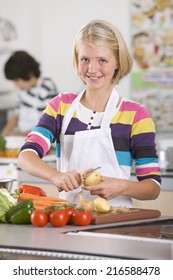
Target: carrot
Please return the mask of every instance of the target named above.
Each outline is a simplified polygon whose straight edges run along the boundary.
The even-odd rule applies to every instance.
[[[59,198],[59,197],[45,196],[40,197],[40,196],[27,193],[21,193],[20,195],[20,199],[23,200],[31,200],[35,201],[37,200],[45,202],[47,201],[48,202],[67,202],[67,200],[65,199]]]
[[[54,205],[58,205],[59,206],[64,205],[64,202],[60,202],[48,201],[34,200],[33,199],[33,204],[36,205],[45,206]]]
[[[64,203],[65,202],[59,202],[47,201],[37,200],[33,200],[33,205],[35,209],[43,210],[47,207],[52,206],[56,206],[63,207]]]
[[[35,209],[42,209],[42,210],[49,206],[55,205],[54,204],[54,202],[48,202],[44,203],[36,201],[33,201],[33,205]]]
[[[45,201],[37,200],[33,200],[33,204],[35,205],[39,205],[48,206],[53,204],[57,204],[57,202],[51,201]]]

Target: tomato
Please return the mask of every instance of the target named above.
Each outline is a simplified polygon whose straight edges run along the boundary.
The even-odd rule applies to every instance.
[[[32,224],[36,226],[41,227],[45,226],[48,222],[48,216],[44,211],[40,210],[34,210],[31,214],[30,219]]]
[[[60,227],[66,225],[68,221],[68,215],[65,210],[66,209],[60,209],[62,210],[58,210],[51,212],[51,214],[49,216],[49,220],[51,224],[55,227]]]
[[[70,207],[69,207],[65,208],[65,210],[66,214],[67,212],[68,218],[67,224],[71,224],[72,222],[72,213],[73,213],[75,209]]]
[[[86,226],[89,225],[92,219],[92,215],[91,212],[87,211],[85,211],[75,210],[72,214],[72,222],[76,225],[82,226]]]

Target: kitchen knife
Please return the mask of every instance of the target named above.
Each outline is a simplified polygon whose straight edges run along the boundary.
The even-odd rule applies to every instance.
[[[91,174],[95,171],[101,168],[102,167],[97,167],[88,172],[82,175],[82,177],[84,180]]]

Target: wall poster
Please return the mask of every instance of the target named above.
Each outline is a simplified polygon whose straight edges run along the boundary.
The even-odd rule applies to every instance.
[[[173,132],[173,0],[131,0],[131,25],[132,49],[134,61],[134,65],[132,73],[132,99],[144,105],[149,111],[155,123],[157,132]]]

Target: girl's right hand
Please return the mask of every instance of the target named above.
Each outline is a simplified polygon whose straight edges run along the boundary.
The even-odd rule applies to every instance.
[[[51,178],[51,183],[56,186],[60,189],[65,191],[68,192],[74,190],[72,189],[77,189],[82,183],[81,176],[82,175],[75,170],[72,170],[64,173],[60,172],[56,172]]]

